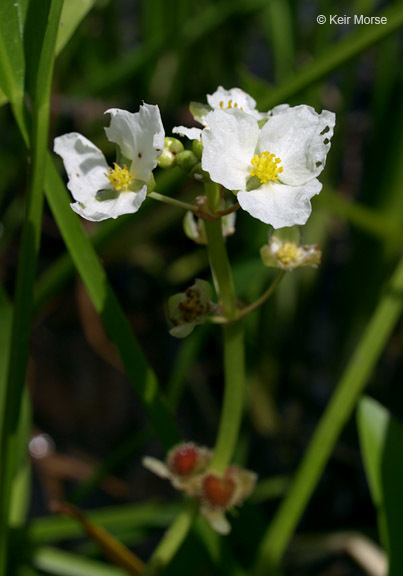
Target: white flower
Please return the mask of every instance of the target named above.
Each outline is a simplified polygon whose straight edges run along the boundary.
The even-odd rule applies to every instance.
[[[256,110],[256,101],[248,94],[239,88],[234,88],[227,90],[220,85],[215,92],[207,95],[207,100],[208,104],[195,103],[191,103],[190,110],[195,120],[204,126],[208,126],[206,119],[206,115],[210,112],[216,110],[240,109],[251,115],[258,120],[264,119],[267,115]],[[173,127],[173,133],[179,134],[185,136],[191,140],[200,140],[202,132],[200,128],[187,128],[183,126]]]
[[[270,267],[276,267],[285,270],[292,270],[298,267],[305,266],[310,266],[317,267],[321,261],[321,252],[316,245],[302,245],[288,241],[283,241],[275,236],[272,236],[269,241],[269,244],[263,246],[260,251],[261,257],[264,265]]]
[[[310,199],[321,190],[322,185],[316,178],[323,170],[329,148],[335,122],[335,114],[326,110],[319,114],[309,106],[302,105],[292,108],[277,108],[261,129],[256,118],[238,109],[218,110],[209,113],[206,118],[208,126],[202,133],[203,152],[202,159],[202,168],[209,173],[212,180],[237,193],[237,199],[241,207],[253,216],[276,228],[305,224],[311,212]]]
[[[136,212],[146,197],[148,184],[152,177],[152,172],[164,147],[164,131],[158,106],[143,104],[137,114],[118,109],[112,109],[105,111],[111,115],[111,124],[105,131],[109,140],[117,144],[127,164],[120,166],[115,163],[113,168],[109,167],[103,154],[93,143],[79,133],[69,133],[55,139],[54,151],[62,157],[69,180],[67,185],[76,202],[71,205],[72,209],[87,220],[100,221],[109,218],[116,218],[123,214]]]

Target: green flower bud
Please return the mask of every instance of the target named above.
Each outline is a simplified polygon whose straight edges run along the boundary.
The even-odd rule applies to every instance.
[[[195,155],[201,160],[203,149],[203,145],[201,141],[199,140],[193,140],[192,147],[192,149]]]
[[[193,152],[189,150],[185,150],[179,153],[175,157],[175,165],[179,166],[183,170],[189,174],[195,166],[199,164],[199,160]]]
[[[165,139],[163,151],[157,162],[160,167],[164,169],[168,169],[172,167],[175,163],[176,155],[183,152],[184,148],[182,143],[178,139],[170,137],[166,137]]]

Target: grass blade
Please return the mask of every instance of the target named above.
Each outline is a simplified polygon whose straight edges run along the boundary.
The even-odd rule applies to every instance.
[[[312,64],[308,65],[288,80],[284,81],[278,88],[271,88],[267,90],[267,96],[259,98],[259,108],[264,109],[269,109],[279,103],[286,102],[292,97],[321,79],[368,48],[396,30],[403,25],[403,4],[399,3],[388,8],[378,14],[378,17],[387,17],[387,23],[383,25],[370,25],[357,28],[358,30],[336,44],[331,46],[315,60]]]
[[[117,347],[126,370],[144,406],[151,423],[157,435],[165,447],[169,448],[180,440],[180,436],[169,408],[159,389],[155,375],[147,363],[142,353],[125,316],[108,281],[107,277],[91,244],[84,232],[79,219],[69,206],[69,197],[53,163],[49,156],[47,170],[47,176],[45,184],[45,192],[52,211],[74,263],[87,289],[93,303],[110,337]]]
[[[349,418],[400,316],[403,305],[402,293],[403,289],[403,258],[399,263],[388,288],[383,295],[336,389],[331,401],[317,427],[288,493],[262,540],[256,566],[256,575],[267,574],[269,567],[276,567],[279,563],[306,506],[318,482],[343,427]]]

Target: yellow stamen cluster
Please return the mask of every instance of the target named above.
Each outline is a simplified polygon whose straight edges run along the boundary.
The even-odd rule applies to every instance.
[[[277,251],[276,256],[285,266],[289,266],[295,263],[302,258],[303,252],[300,247],[296,244],[291,242],[284,242]]]
[[[233,105],[233,101],[234,100],[230,99],[227,106],[224,106],[224,101],[220,101],[220,108],[223,109],[227,109],[238,108],[241,110],[243,110],[243,108],[238,106],[238,104],[236,101]]]
[[[260,179],[261,183],[266,183],[270,181],[274,181],[278,179],[281,172],[283,172],[283,167],[278,166],[281,162],[280,158],[276,158],[275,155],[267,151],[257,154],[252,158],[251,163],[256,169],[251,169],[251,175],[256,176]]]
[[[133,181],[133,179],[126,165],[124,165],[122,169],[117,163],[114,163],[114,168],[109,168],[109,174],[105,173],[105,176],[108,178],[113,189],[118,192],[127,191]]]

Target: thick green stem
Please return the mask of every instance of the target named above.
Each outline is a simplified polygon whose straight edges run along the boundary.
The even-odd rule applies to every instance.
[[[210,464],[209,468],[222,475],[230,463],[234,452],[239,432],[243,411],[245,380],[243,321],[236,321],[223,326],[224,358],[224,396],[223,405],[213,458]],[[222,310],[222,315],[231,321],[237,317],[236,297],[232,274],[222,230],[222,222],[206,222],[205,226],[208,242],[208,253],[213,276],[215,280]],[[220,204],[220,198],[218,186],[210,182],[206,187],[206,193],[210,207],[217,212]]]
[[[381,299],[354,353],[316,430],[289,491],[261,543],[257,561],[255,575],[260,576],[268,574],[269,570],[277,567],[312,494],[319,480],[343,427],[350,417],[357,402],[381,354],[402,311],[403,303],[401,296],[403,288],[403,258],[399,264],[391,281],[389,288]]]
[[[223,316],[229,319],[233,319],[236,314],[236,298],[231,269],[222,232],[222,228],[221,221],[213,222],[205,221],[205,228],[208,241],[208,252],[210,265],[215,282],[221,305]]]
[[[243,413],[245,382],[244,343],[244,330],[242,321],[237,321],[223,326],[224,354],[224,384],[225,384],[223,405],[213,458],[208,468],[220,474],[223,474],[231,462],[238,437]]]

